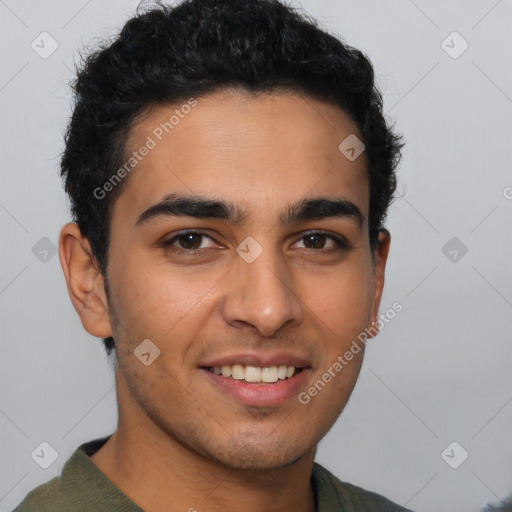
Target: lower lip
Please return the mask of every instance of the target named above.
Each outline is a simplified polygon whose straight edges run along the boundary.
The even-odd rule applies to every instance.
[[[274,406],[279,405],[297,395],[299,391],[304,385],[310,373],[310,368],[304,368],[296,375],[290,378],[284,380],[280,380],[275,383],[262,384],[256,383],[248,383],[243,380],[238,380],[231,378],[227,378],[202,368],[201,370],[211,381],[216,386],[223,392],[242,403],[246,405],[263,407],[264,406]]]

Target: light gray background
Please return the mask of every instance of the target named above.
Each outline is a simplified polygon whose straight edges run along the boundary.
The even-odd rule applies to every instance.
[[[512,491],[512,350],[510,327],[512,312],[511,260],[512,188],[511,158],[512,138],[512,6],[510,1],[304,0],[301,5],[325,27],[367,53],[374,63],[387,112],[408,140],[400,170],[399,198],[391,209],[388,225],[393,237],[382,311],[398,300],[405,309],[370,343],[362,373],[351,400],[340,420],[320,445],[317,459],[342,479],[383,494],[415,510],[429,512],[475,511]],[[60,227],[71,218],[58,175],[59,154],[63,147],[62,135],[72,106],[68,85],[77,51],[96,37],[115,33],[136,8],[137,1],[52,0],[42,3],[0,0],[1,68],[0,73],[1,137],[2,143],[0,205],[1,238],[0,301],[2,350],[0,380],[0,510],[9,511],[34,487],[59,474],[65,461],[80,443],[109,434],[115,429],[117,417],[113,376],[100,341],[86,334],[69,300],[57,254],[44,263],[33,254],[32,247],[44,236],[56,244]],[[44,440],[57,449],[58,459],[45,471],[29,455]],[[49,32],[60,46],[48,59],[42,59],[30,46],[43,30]],[[440,454],[454,440],[469,452],[469,458],[457,469],[450,468]],[[455,60],[440,45],[455,30],[470,44],[468,50]],[[454,263],[441,250],[454,235],[468,248],[468,253]],[[461,42],[447,40],[456,52]]]

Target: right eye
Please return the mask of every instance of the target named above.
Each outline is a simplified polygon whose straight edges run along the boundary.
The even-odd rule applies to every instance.
[[[207,249],[213,247],[213,245],[205,247],[201,247],[202,243],[207,239],[214,243],[216,242],[210,237],[204,233],[195,231],[187,231],[174,236],[170,239],[162,242],[161,246],[166,248],[172,251],[190,253],[192,254],[203,249]]]

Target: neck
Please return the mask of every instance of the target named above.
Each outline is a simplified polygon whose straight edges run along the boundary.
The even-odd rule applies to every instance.
[[[309,512],[315,512],[315,500],[310,481],[314,457],[314,451],[288,467],[264,471],[242,471],[224,466],[195,454],[186,454],[187,449],[169,440],[163,445],[148,437],[123,431],[120,427],[97,453],[91,456],[93,463],[125,494],[146,512],[168,511],[171,503],[173,509],[193,512],[212,511],[238,512],[242,507],[245,512],[274,511],[286,512],[299,509]]]
[[[197,453],[164,432],[145,415],[130,416],[128,407],[123,407],[123,401],[118,398],[119,412],[119,427],[99,451],[91,456],[91,460],[107,478],[135,503],[146,512],[162,512],[171,509],[192,512],[215,511],[238,512],[242,509],[246,512],[274,511],[284,512],[300,510],[311,512],[316,510],[314,493],[311,484],[311,476],[316,450],[316,446],[288,466],[275,469],[254,471],[242,470],[225,465]]]

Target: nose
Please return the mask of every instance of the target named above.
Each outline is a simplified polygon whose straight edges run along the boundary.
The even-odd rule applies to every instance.
[[[231,325],[241,327],[249,325],[258,330],[260,335],[266,337],[272,336],[286,324],[298,324],[302,322],[303,316],[303,308],[301,302],[294,291],[291,274],[284,261],[278,255],[267,249],[252,263],[248,263],[241,258],[237,258],[230,279],[230,285],[222,305],[222,313],[226,322]]]

